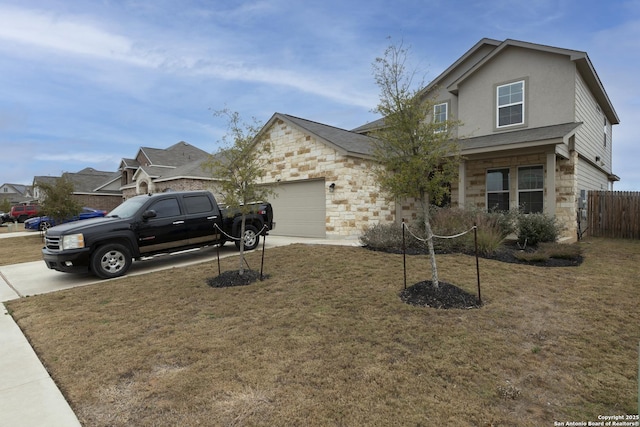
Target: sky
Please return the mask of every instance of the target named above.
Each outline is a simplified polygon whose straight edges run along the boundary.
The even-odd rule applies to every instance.
[[[226,120],[213,114],[225,108],[239,113],[244,120],[265,123],[276,111],[349,130],[378,118],[373,112],[380,94],[372,73],[372,64],[391,43],[401,42],[410,49],[411,66],[421,71],[428,83],[483,38],[512,39],[587,52],[622,123],[613,127],[613,172],[621,178],[613,189],[640,191],[640,145],[637,137],[640,133],[640,0],[486,0],[482,2],[467,0],[250,0],[0,0],[0,183],[31,184],[34,176],[57,176],[89,167],[105,171],[116,171],[122,158],[134,158],[140,147],[166,148],[182,140],[214,154],[227,132]]]

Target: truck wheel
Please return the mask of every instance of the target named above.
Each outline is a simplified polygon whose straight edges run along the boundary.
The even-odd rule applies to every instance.
[[[260,237],[257,230],[254,226],[250,225],[245,225],[244,242],[244,250],[252,250],[256,248],[259,243]],[[240,242],[238,239],[235,243],[238,249],[240,248]]]
[[[91,256],[91,268],[93,273],[98,277],[102,279],[113,278],[124,275],[128,270],[131,265],[132,261],[131,255],[129,250],[126,246],[119,244],[107,244],[98,248]]]

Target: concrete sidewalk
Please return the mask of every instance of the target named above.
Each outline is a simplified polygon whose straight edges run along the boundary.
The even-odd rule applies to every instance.
[[[13,427],[58,426],[71,427],[80,426],[80,422],[48,373],[18,326],[8,313],[4,304],[0,304],[0,408],[0,425]],[[48,270],[43,261],[0,266],[0,303],[32,295],[53,292],[74,287],[99,284],[105,282],[87,274],[73,275]],[[218,255],[215,249],[209,248],[201,250],[172,255],[164,255],[151,260],[134,262],[127,276],[211,261]],[[266,249],[296,243],[311,244],[360,246],[356,240],[335,240],[272,236],[267,236]],[[238,255],[235,245],[228,245],[220,249],[220,257]],[[0,233],[0,239],[23,235],[34,234],[29,232]]]

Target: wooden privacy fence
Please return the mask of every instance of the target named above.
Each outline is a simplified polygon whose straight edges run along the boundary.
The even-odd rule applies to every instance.
[[[588,191],[588,234],[595,237],[629,238],[634,239],[640,239],[640,192],[606,191]]]

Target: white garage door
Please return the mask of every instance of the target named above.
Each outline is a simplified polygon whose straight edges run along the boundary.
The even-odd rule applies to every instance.
[[[308,237],[326,237],[326,230],[325,223],[326,219],[325,180],[314,180],[289,183],[280,183],[273,189],[278,197],[272,197],[270,201],[273,207],[276,226],[275,230],[269,234],[285,236]]]

